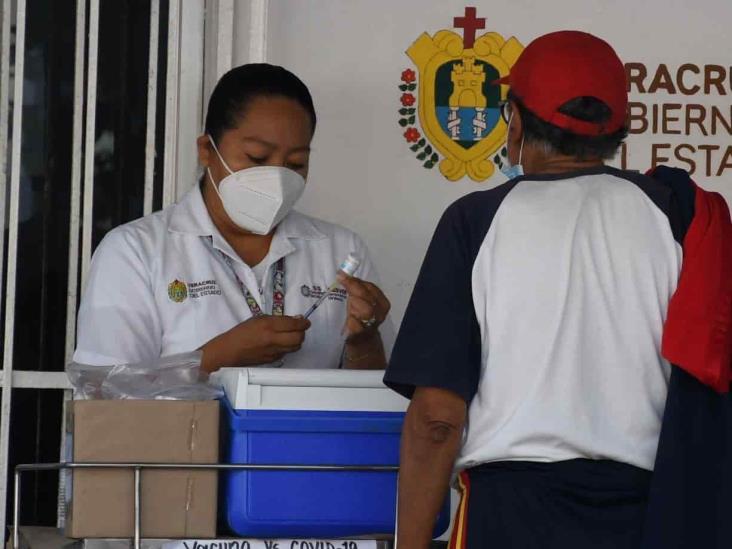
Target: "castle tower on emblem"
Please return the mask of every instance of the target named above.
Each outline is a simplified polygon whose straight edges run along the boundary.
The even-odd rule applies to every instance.
[[[415,139],[412,150],[419,151],[423,146],[429,152],[433,147],[445,157],[439,163],[440,172],[449,180],[454,181],[467,175],[475,181],[484,181],[494,173],[495,167],[491,159],[505,142],[506,126],[500,116],[500,102],[506,98],[507,87],[492,83],[508,73],[524,48],[514,36],[506,40],[495,31],[476,36],[477,31],[485,28],[485,18],[478,18],[475,7],[466,7],[464,16],[454,18],[453,26],[463,31],[463,37],[450,30],[440,30],[432,36],[424,32],[406,52],[419,70],[419,82],[416,102],[420,125],[430,144],[418,140],[419,132],[417,128],[406,128],[405,137]],[[430,168],[436,161],[424,165]]]
[[[467,57],[460,63],[454,63],[451,75],[453,91],[449,99],[449,105],[450,113],[448,117],[448,129],[452,139],[459,142],[462,137],[461,131],[462,127],[458,111],[462,108],[472,112],[472,132],[468,139],[479,142],[487,126],[485,120],[485,110],[488,102],[483,90],[486,78],[485,71],[481,65],[476,65],[474,57]]]
[[[466,107],[478,107],[485,108],[487,105],[487,100],[482,90],[486,78],[485,73],[481,65],[475,65],[475,59],[467,56],[463,62],[454,64],[451,76],[451,80],[453,85],[453,92],[450,97],[449,104],[451,108]]]

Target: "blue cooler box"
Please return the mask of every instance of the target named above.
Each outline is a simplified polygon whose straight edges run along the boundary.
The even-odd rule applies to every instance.
[[[230,463],[318,465],[398,465],[400,436],[407,401],[385,388],[381,383],[382,372],[262,369],[237,369],[224,373],[228,378],[222,380],[229,402],[224,405],[228,444],[224,457]],[[223,511],[229,527],[239,536],[260,537],[316,537],[325,538],[394,533],[396,494],[396,472],[245,471],[225,474]],[[439,536],[448,528],[450,511],[448,500],[439,518],[435,535]]]

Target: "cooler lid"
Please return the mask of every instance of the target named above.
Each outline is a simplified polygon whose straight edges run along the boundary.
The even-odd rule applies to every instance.
[[[375,370],[305,369],[269,368],[223,368],[211,376],[212,381],[221,385],[233,407],[240,409],[363,411],[375,411],[398,412],[405,411],[409,401],[383,385],[383,371]]]

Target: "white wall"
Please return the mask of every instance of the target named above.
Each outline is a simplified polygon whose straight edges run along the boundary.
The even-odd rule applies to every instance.
[[[301,211],[349,226],[365,237],[380,270],[384,289],[393,302],[394,319],[398,326],[434,226],[447,205],[463,194],[501,183],[501,174],[480,185],[467,179],[451,184],[436,170],[423,169],[402,138],[403,129],[397,124],[400,93],[397,88],[402,70],[413,65],[404,52],[421,33],[452,28],[452,17],[462,15],[466,3],[448,0],[269,0],[267,60],[293,70],[311,87],[319,117],[308,189],[300,205]],[[731,65],[729,54],[728,22],[732,20],[732,4],[727,0],[706,0],[702,7],[693,7],[687,0],[557,0],[553,1],[495,0],[476,4],[479,17],[486,17],[487,29],[497,31],[507,38],[514,35],[523,43],[552,30],[575,28],[598,34],[612,43],[625,61],[639,61],[653,68],[661,61],[675,67],[683,63]],[[630,168],[646,170],[650,161],[651,142],[731,144],[729,134],[714,137],[633,135],[629,147]],[[651,98],[634,93],[632,99],[725,105],[729,114],[730,96],[672,96],[657,94]],[[732,166],[723,177],[697,178],[704,186],[722,191],[732,200]],[[240,37],[249,28],[236,26],[234,61],[246,62],[248,42]]]

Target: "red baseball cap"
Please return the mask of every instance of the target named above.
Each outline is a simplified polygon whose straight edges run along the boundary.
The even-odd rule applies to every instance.
[[[628,99],[624,66],[614,50],[608,43],[593,35],[578,31],[560,31],[541,36],[529,44],[520,55],[509,75],[494,82],[510,86],[512,91],[525,107],[541,119],[569,132],[586,136],[597,136],[611,134],[621,129],[626,122]],[[560,107],[570,100],[584,96],[594,97],[604,102],[612,112],[611,119],[601,124],[580,120],[559,112]]]

